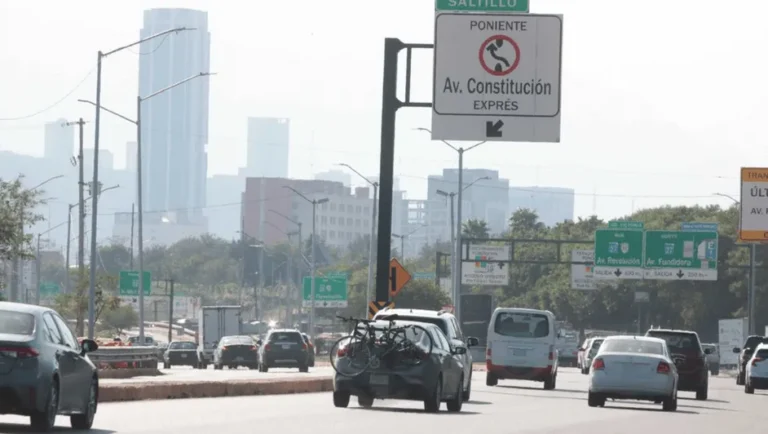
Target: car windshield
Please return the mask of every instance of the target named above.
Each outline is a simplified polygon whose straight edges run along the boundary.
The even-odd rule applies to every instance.
[[[253,345],[253,339],[247,336],[232,336],[230,337],[226,337],[221,340],[221,345]]]
[[[28,336],[34,334],[35,324],[35,319],[33,315],[28,313],[4,310],[0,310],[0,333],[5,334],[23,335]]]
[[[637,339],[613,339],[604,342],[600,349],[601,353],[607,352],[626,353],[652,354],[657,355],[663,355],[663,343]]]
[[[764,360],[768,359],[768,348],[765,348],[758,350],[754,357],[760,358]]]
[[[712,344],[703,344],[702,347],[703,349],[707,349],[711,350],[712,353],[715,353],[717,350],[717,346]]]
[[[681,351],[687,351],[689,352],[700,351],[700,345],[695,335],[688,333],[657,332],[656,332],[651,331],[647,334],[653,337],[660,338],[666,341],[667,346],[670,352]]]
[[[197,346],[192,342],[173,342],[169,345],[169,349],[174,349],[193,350],[197,348]]]
[[[764,337],[756,336],[749,336],[744,345],[744,348],[747,349],[754,351],[755,348],[766,339]]]
[[[437,326],[448,336],[448,331],[446,326],[445,321],[438,317],[424,317],[412,316],[397,314],[396,318],[399,320],[426,323],[433,324]],[[389,316],[383,316],[376,318],[378,319],[386,321]]]
[[[499,335],[520,338],[541,338],[549,335],[549,320],[546,315],[540,314],[534,314],[519,312],[502,312],[497,315],[494,327],[494,332]]]
[[[303,344],[303,339],[298,332],[274,332],[269,335],[269,342],[278,343],[294,343]]]

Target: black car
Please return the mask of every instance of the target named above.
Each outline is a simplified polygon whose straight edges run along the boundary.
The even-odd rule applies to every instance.
[[[708,394],[708,385],[709,369],[706,357],[708,350],[703,350],[697,333],[692,331],[652,329],[647,331],[646,336],[659,338],[666,341],[671,358],[674,362],[679,376],[677,390],[682,391],[695,391],[697,400],[707,400]]]
[[[214,369],[221,370],[226,365],[229,369],[235,369],[240,366],[244,366],[253,369],[257,369],[259,365],[258,354],[258,348],[253,340],[250,336],[228,336],[222,338],[218,343],[213,354],[213,363]]]
[[[188,366],[195,367],[197,364],[197,346],[194,342],[182,341],[174,341],[169,344],[167,349],[163,355],[164,369],[169,369],[173,366]]]
[[[467,348],[462,346],[452,347],[447,338],[438,326],[433,324],[404,321],[395,321],[394,326],[417,324],[422,329],[410,329],[408,338],[423,352],[420,364],[398,362],[400,355],[393,355],[392,360],[384,360],[379,363],[371,364],[365,372],[354,376],[347,376],[335,373],[333,399],[335,407],[347,407],[352,395],[358,396],[358,404],[362,407],[371,407],[375,399],[395,399],[423,401],[425,412],[438,412],[442,402],[447,402],[448,412],[461,412],[464,393],[463,381],[465,373],[462,355],[466,354]],[[350,353],[344,348],[339,348],[336,364],[343,364]],[[390,321],[377,321],[373,327],[389,327]],[[430,334],[424,337],[424,330]]]
[[[55,311],[47,308],[17,303],[0,302],[0,414],[29,415],[34,432],[47,432],[53,428],[57,415],[69,415],[72,428],[79,430],[87,430],[91,428],[97,408],[99,379],[97,369],[86,355],[99,348],[94,340],[84,339],[81,346],[65,320]]]
[[[744,385],[745,381],[746,365],[753,355],[755,350],[759,344],[768,342],[768,338],[757,335],[750,335],[745,342],[742,348],[734,348],[732,352],[739,354],[738,371],[736,379],[736,385]]]
[[[300,331],[293,329],[273,329],[267,335],[265,339],[258,342],[259,346],[259,370],[262,372],[268,372],[269,368],[277,367],[278,368],[298,368],[300,372],[308,372],[309,362],[308,346],[305,342]]]
[[[310,337],[306,333],[302,333],[302,338],[303,336],[304,341],[308,348],[308,356],[309,360],[308,365],[310,367],[315,367],[315,361],[316,349]]]

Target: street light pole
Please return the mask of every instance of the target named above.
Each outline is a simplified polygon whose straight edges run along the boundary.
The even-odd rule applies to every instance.
[[[363,318],[366,318],[368,314],[368,302],[373,301],[373,290],[374,270],[375,264],[374,260],[376,224],[378,197],[378,182],[373,182],[349,165],[342,162],[340,165],[346,167],[363,179],[370,185],[373,187],[373,196],[372,215],[371,230],[369,242],[369,251],[368,270],[367,283],[366,302],[364,308],[364,313]]]
[[[310,265],[311,284],[310,295],[310,308],[309,331],[309,336],[314,340],[315,332],[314,327],[316,288],[315,280],[316,264],[316,240],[317,236],[316,231],[316,209],[318,205],[328,202],[329,198],[314,199],[310,199],[299,191],[289,186],[283,186],[292,191],[312,205],[312,233]]]

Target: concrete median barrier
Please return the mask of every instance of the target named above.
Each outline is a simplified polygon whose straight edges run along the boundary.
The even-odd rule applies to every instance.
[[[247,380],[203,382],[151,382],[116,384],[101,384],[99,390],[99,402],[116,402],[148,400],[199,398],[286,394],[313,393],[332,391],[332,378],[308,378],[301,379]]]
[[[139,368],[135,369],[99,369],[99,379],[121,379],[150,376],[160,376],[164,374],[156,368]]]

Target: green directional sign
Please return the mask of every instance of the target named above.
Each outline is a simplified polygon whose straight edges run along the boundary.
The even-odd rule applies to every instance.
[[[627,221],[610,221],[608,225],[609,229],[622,229],[639,230],[643,230],[645,224],[641,222]]]
[[[58,284],[54,282],[41,282],[39,289],[41,296],[54,296],[60,294],[60,289]]]
[[[643,243],[644,235],[643,230],[601,229],[596,231],[595,238],[594,261],[594,268],[593,273],[594,279],[643,279]]]
[[[529,0],[436,0],[435,7],[437,11],[479,12],[500,12],[523,13],[529,12]]]
[[[138,296],[139,292],[139,271],[121,271],[119,275],[119,295],[124,296]],[[151,291],[151,273],[148,271],[143,271],[143,277],[144,295],[150,295]]]
[[[644,275],[645,279],[668,280],[695,280],[708,281],[717,280],[718,233],[714,231],[645,231],[645,248]]]
[[[415,280],[430,280],[434,281],[436,278],[436,273],[432,272],[414,272],[411,277]]]
[[[347,301],[348,287],[346,274],[326,277],[315,277],[315,307],[339,308],[343,308],[347,307]],[[311,277],[305,277],[303,281],[303,307],[311,307]]]

